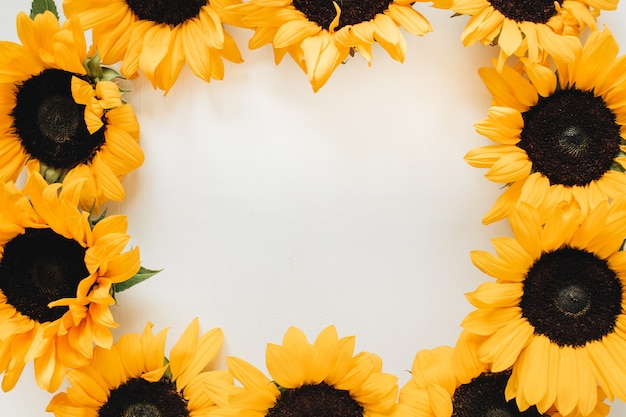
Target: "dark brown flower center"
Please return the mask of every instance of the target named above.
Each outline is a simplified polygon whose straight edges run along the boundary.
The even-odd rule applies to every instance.
[[[611,167],[620,150],[619,146],[621,142],[620,129],[614,114],[606,105],[602,98],[594,96],[593,92],[572,88],[558,91],[547,97],[540,97],[538,103],[522,114],[524,125],[518,146],[526,152],[532,164],[533,170],[546,176],[552,184],[560,184],[566,186],[583,186],[601,178]]]
[[[621,314],[622,294],[622,284],[615,272],[609,268],[607,262],[586,251],[569,247],[565,247],[553,252],[543,254],[528,271],[524,284],[524,292],[520,304],[522,314],[535,329],[535,333],[544,335],[560,346],[583,346],[590,341],[599,340],[614,330],[617,316]]]
[[[453,410],[451,417],[540,417],[543,415],[533,406],[524,411],[520,411],[517,406],[515,400],[506,401],[504,391],[509,378],[511,374],[510,370],[497,373],[484,373],[475,378],[467,384],[460,385],[455,391],[452,398]]]
[[[339,29],[348,25],[355,25],[359,23],[370,21],[378,14],[383,13],[394,0],[335,0],[341,9],[341,13],[338,27],[333,29]],[[321,27],[328,30],[333,20],[337,14],[333,4],[333,0],[293,0],[294,7],[305,15],[309,21],[316,23]]]
[[[489,0],[489,3],[504,16],[519,23],[526,21],[538,24],[543,24],[547,23],[549,19],[556,15],[557,11],[553,0]],[[557,2],[561,4],[562,0]]]
[[[16,96],[16,103],[12,114],[15,130],[28,154],[52,168],[70,169],[82,163],[89,163],[105,142],[104,127],[90,135],[84,120],[84,105],[77,104],[72,97],[71,86],[72,73],[65,71],[53,69],[46,69],[41,74],[32,77],[19,86]]]
[[[155,382],[149,382],[141,378],[131,378],[120,386],[112,390],[106,403],[102,405],[98,412],[98,417],[189,417],[189,412],[187,406],[187,402],[177,390],[175,383],[168,380],[162,380]]]
[[[314,385],[306,385],[293,389],[287,389],[283,390],[274,407],[268,410],[266,417],[363,417],[363,409],[350,395],[348,391],[335,389],[335,388],[324,383]]]
[[[84,260],[86,250],[78,242],[64,237],[49,229],[35,229],[27,228],[24,233],[15,237],[5,245],[4,253],[0,262],[0,288],[7,298],[7,303],[15,307],[18,312],[40,323],[53,321],[60,318],[67,311],[67,307],[47,307],[49,303],[58,299],[75,297],[78,283],[89,275]]]
[[[202,7],[208,4],[208,0],[126,0],[127,5],[131,10],[139,19],[154,22],[160,24],[166,24],[175,26],[181,24],[190,19],[197,17]]]

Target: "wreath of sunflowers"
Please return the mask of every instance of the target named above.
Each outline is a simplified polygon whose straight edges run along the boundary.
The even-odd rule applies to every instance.
[[[205,82],[225,79],[225,62],[244,62],[229,26],[253,30],[249,50],[271,44],[276,65],[288,54],[308,79],[314,93],[320,90],[347,59],[358,54],[371,66],[377,44],[393,59],[402,63],[407,55],[406,35],[426,36],[434,28],[411,0],[191,0],[175,2],[160,0],[63,0],[61,20],[54,1],[33,0],[30,16],[21,12],[15,20],[19,42],[0,41],[0,105],[2,109],[0,138],[0,370],[3,391],[14,389],[26,367],[32,365],[38,387],[53,394],[46,410],[58,417],[324,416],[369,417],[502,417],[525,416],[599,417],[609,415],[609,401],[626,401],[626,198],[626,61],[610,29],[596,24],[601,12],[617,9],[617,0],[583,1],[434,0],[432,6],[469,19],[461,35],[463,46],[479,43],[497,48],[498,58],[478,72],[493,100],[483,119],[476,122],[475,131],[493,143],[468,150],[465,159],[470,166],[486,169],[486,178],[504,187],[482,222],[508,221],[513,236],[493,238],[494,252],[472,250],[471,263],[491,278],[465,296],[474,309],[465,317],[456,345],[417,351],[406,385],[384,370],[380,356],[357,350],[354,336],[340,337],[335,326],[327,326],[312,341],[297,327],[287,329],[281,344],[266,345],[266,373],[240,357],[226,357],[226,369],[216,369],[214,362],[225,340],[221,328],[202,332],[195,317],[175,342],[167,342],[167,328],[155,333],[148,322],[141,334],[127,333],[114,340],[116,295],[158,273],[141,265],[139,248],[126,249],[130,240],[126,216],[106,214],[105,204],[126,199],[123,177],[143,165],[139,122],[123,86],[142,76],[165,95],[174,88],[184,66]]]

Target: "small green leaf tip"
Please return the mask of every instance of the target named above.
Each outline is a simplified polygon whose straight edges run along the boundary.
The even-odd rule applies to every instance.
[[[106,81],[110,81],[117,78],[122,79],[124,79],[123,75],[111,68],[107,67],[102,67],[102,80]]]
[[[102,214],[96,217],[92,217],[91,215],[91,211],[93,210],[93,206],[92,208],[90,211],[90,215],[88,218],[88,219],[91,229],[93,229],[97,223],[105,218],[107,213],[107,210],[105,209]]]
[[[141,266],[138,272],[134,276],[127,280],[113,285],[113,289],[115,293],[121,292],[126,290],[148,279],[162,271],[163,270],[152,270],[145,268]]]
[[[31,8],[30,15],[31,19],[34,19],[36,15],[44,13],[45,11],[49,11],[53,13],[58,20],[59,18],[57,8],[53,0],[33,0],[31,4]]]
[[[125,79],[123,75],[111,68],[101,66],[101,62],[98,51],[94,56],[85,58],[83,62],[83,67],[86,69],[87,75],[91,80],[95,82],[106,81],[111,81],[115,79]],[[120,91],[123,92],[123,91],[120,87]]]

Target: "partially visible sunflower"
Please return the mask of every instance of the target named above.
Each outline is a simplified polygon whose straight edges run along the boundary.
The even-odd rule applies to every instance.
[[[152,82],[153,87],[167,92],[173,86],[183,67],[186,63],[195,75],[208,82],[212,79],[222,80],[224,76],[224,68],[223,59],[238,63],[242,61],[237,45],[223,27],[223,21],[228,19],[228,15],[223,8],[237,3],[241,0],[199,0],[177,1],[149,0],[64,0],[63,7],[66,16],[78,15],[86,29],[92,29],[93,41],[105,65],[123,61],[120,70],[123,75],[130,78],[135,77],[139,70]]]
[[[327,81],[337,66],[356,50],[371,64],[372,58],[372,45],[377,42],[396,60],[402,62],[406,54],[406,42],[399,28],[416,35],[424,35],[433,30],[428,20],[412,7],[413,0],[280,0],[276,1],[260,0],[252,0],[232,7],[230,11],[241,16],[238,25],[255,30],[255,35],[249,40],[249,48],[255,49],[269,43],[273,45],[276,64],[280,63],[285,53],[289,53],[295,61],[307,75],[314,91],[318,91]]]
[[[482,68],[479,73],[493,96],[493,103],[486,118],[475,125],[477,131],[498,144],[474,148],[464,157],[471,166],[490,169],[486,174],[487,179],[509,185],[484,218],[483,223],[490,223],[506,217],[511,209],[523,202],[547,210],[563,201],[577,204],[585,211],[608,198],[616,198],[624,193],[626,186],[625,166],[626,134],[626,75],[626,59],[616,58],[619,48],[610,31],[606,29],[591,35],[573,63],[556,62],[556,71],[524,60],[526,76],[506,65],[501,73],[491,68]]]
[[[108,348],[112,343],[111,328],[117,326],[109,308],[115,302],[111,294],[113,285],[128,280],[139,270],[139,248],[123,252],[128,240],[126,218],[118,215],[104,218],[92,227],[87,213],[77,208],[84,179],[49,186],[39,173],[30,173],[23,192],[10,183],[1,183],[0,196],[0,373],[4,373],[2,389],[6,391],[12,389],[19,378],[26,363],[33,360],[36,380],[41,387],[51,392],[57,390],[68,367],[85,366],[92,354],[94,344]]]
[[[329,326],[321,332],[313,344],[309,343],[302,331],[291,326],[285,334],[282,345],[267,344],[266,364],[272,379],[268,378],[258,369],[241,359],[233,357],[226,358],[229,372],[242,384],[230,397],[228,406],[216,409],[215,416],[277,417],[307,415],[330,415],[350,417],[373,417],[390,415],[396,407],[397,387],[397,377],[381,372],[382,362],[378,356],[364,352],[354,355],[355,337],[346,337],[339,339],[334,326]]]
[[[473,354],[469,336],[462,334],[454,349],[447,346],[440,346],[431,350],[422,350],[416,354],[412,368],[411,379],[401,388],[395,417],[473,417],[477,416],[538,417],[544,416],[561,417],[584,417],[578,413],[562,415],[552,410],[546,414],[541,413],[533,406],[520,410],[514,399],[505,398],[505,388],[512,371],[506,370],[496,373],[489,371],[487,366],[475,368],[470,367],[469,379],[460,378],[455,363],[459,356],[469,356]],[[605,417],[610,408],[600,400],[593,411],[586,417]],[[470,350],[459,355],[461,350]]]
[[[626,254],[621,248],[626,232],[626,198],[611,203],[598,204],[586,217],[576,210],[559,207],[544,221],[537,209],[525,204],[512,211],[509,219],[515,238],[503,237],[492,240],[497,255],[482,251],[472,251],[471,260],[484,273],[496,278],[496,282],[485,282],[466,296],[476,309],[461,322],[466,331],[479,336],[477,354],[480,361],[491,364],[492,373],[513,369],[506,390],[507,399],[515,398],[521,409],[536,404],[540,412],[545,412],[553,406],[562,414],[580,413],[586,415],[593,411],[598,400],[597,389],[598,385],[609,399],[626,400],[626,366],[622,358],[626,347]]]
[[[3,64],[0,69],[0,181],[15,180],[30,159],[30,169],[41,171],[50,182],[86,177],[89,181],[84,185],[81,203],[83,208],[97,210],[98,205],[108,200],[121,201],[125,196],[120,180],[124,175],[142,164],[143,154],[138,144],[139,126],[132,107],[122,102],[119,89],[116,84],[106,79],[100,68],[97,76],[88,73],[86,65],[94,63],[94,59],[88,58],[83,30],[77,19],[69,19],[61,26],[52,12],[44,12],[31,20],[24,12],[17,15],[17,31],[22,44],[0,41],[0,53],[3,57]]]
[[[165,357],[166,329],[153,336],[152,324],[148,323],[141,335],[135,333],[125,334],[109,349],[96,347],[89,365],[68,371],[67,378],[70,385],[67,390],[54,396],[46,409],[58,417],[67,416],[102,417],[139,416],[196,417],[205,416],[218,405],[226,401],[228,393],[216,387],[233,382],[227,371],[216,371],[206,370],[207,365],[214,359],[223,342],[223,332],[217,328],[200,335],[198,320],[194,319],[171,349],[169,357]]]
[[[542,62],[550,55],[566,62],[573,62],[582,30],[587,27],[594,31],[598,30],[596,19],[601,10],[616,10],[618,0],[540,0],[526,1],[504,0],[433,0],[433,6],[471,17],[461,36],[464,45],[468,46],[479,42],[486,45],[494,44],[499,46],[499,70],[504,63],[507,57],[514,55],[527,57],[533,62]]]

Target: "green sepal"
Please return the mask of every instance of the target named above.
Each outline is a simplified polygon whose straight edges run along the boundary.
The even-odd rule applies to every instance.
[[[125,79],[125,77],[114,69],[107,67],[101,67],[102,75],[102,76],[101,80],[106,81],[110,81],[116,78]],[[123,92],[125,90],[119,89]]]
[[[102,79],[104,75],[103,70],[100,64],[100,57],[97,51],[93,57],[86,57],[83,62],[83,67],[86,69],[87,75],[91,80],[98,81]]]
[[[110,81],[117,78],[124,79],[123,75],[111,68],[101,66],[101,62],[98,51],[94,56],[86,58],[83,62],[83,67],[86,69],[87,75],[90,79],[96,82],[103,81]]]
[[[163,270],[152,270],[145,268],[141,266],[138,272],[134,276],[127,280],[113,285],[113,289],[114,293],[122,292],[150,278]]]
[[[274,384],[281,394],[281,395],[288,391],[290,389],[281,386],[277,383],[274,381],[271,382]]]
[[[614,160],[612,164],[610,169],[614,171],[622,173],[626,172],[626,169],[618,162]],[[614,159],[620,158],[624,158],[626,157],[626,153],[624,151],[620,150],[617,155]],[[623,143],[619,144],[623,146],[625,144]],[[624,142],[623,139],[621,142]]]
[[[43,14],[45,11],[49,11],[53,13],[58,21],[59,17],[57,8],[53,0],[33,0],[31,4],[30,18],[33,19],[39,14]]]
[[[169,380],[167,381],[173,382],[173,375],[169,366],[164,373],[162,377],[162,379]],[[169,364],[170,360],[166,357],[164,357],[164,366]]]
[[[45,180],[49,184],[58,183],[62,182],[64,178],[67,174],[69,170],[65,168],[56,168],[50,167],[40,161],[40,173]]]
[[[95,217],[91,217],[91,215],[88,218],[89,224],[91,229],[93,229],[98,222],[102,220],[106,217],[107,210],[105,209],[102,214],[94,218]],[[91,210],[90,211],[90,215],[93,208],[93,206]]]

